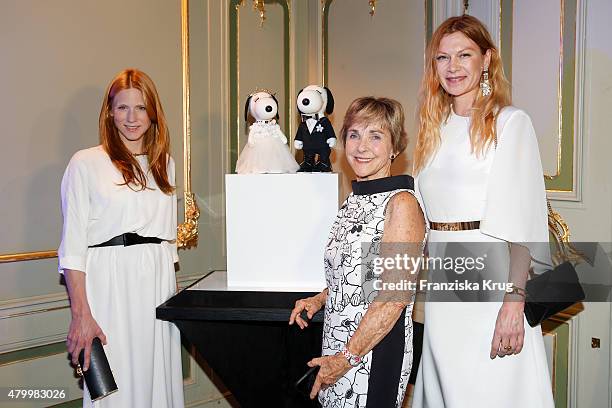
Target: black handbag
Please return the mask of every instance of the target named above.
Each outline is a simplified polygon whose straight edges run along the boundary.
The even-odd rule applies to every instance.
[[[535,277],[527,281],[526,288],[526,300],[524,310],[525,315],[528,322],[531,327],[535,327],[548,318],[580,301],[584,300],[585,296],[584,292],[580,284],[574,267],[571,262],[565,261],[553,269]]]
[[[106,356],[100,339],[96,337],[93,339],[90,356],[90,364],[87,371],[82,371],[81,367],[84,365],[84,349],[79,353],[79,364],[77,367],[77,373],[83,377],[88,389],[92,401],[96,401],[116,392],[118,388],[115,382],[108,360]]]
[[[557,251],[556,258],[563,261],[553,268],[528,280],[526,284],[526,297],[524,311],[527,321],[531,327],[535,327],[550,317],[585,299],[585,295],[572,261],[579,262],[585,258],[569,243],[568,238],[559,227],[560,217],[553,209],[549,201],[547,200],[549,228],[552,234]]]

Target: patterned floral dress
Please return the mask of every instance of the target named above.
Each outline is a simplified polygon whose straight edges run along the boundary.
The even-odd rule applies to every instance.
[[[329,291],[325,307],[322,355],[334,355],[342,350],[354,333],[376,293],[364,289],[374,278],[371,257],[378,255],[383,235],[386,208],[390,199],[398,193],[405,191],[413,194],[413,178],[403,175],[353,183],[353,190],[340,209],[331,230],[325,253],[325,267],[327,287]],[[335,383],[319,393],[319,400],[324,407],[400,407],[403,399],[412,365],[412,302],[403,312],[391,331],[363,359],[360,365],[351,369]]]

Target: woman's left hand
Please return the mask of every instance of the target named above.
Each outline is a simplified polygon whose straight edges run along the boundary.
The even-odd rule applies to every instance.
[[[319,366],[321,367],[316,377],[315,382],[311,391],[310,396],[311,400],[315,398],[321,389],[333,384],[341,377],[352,368],[347,359],[341,354],[340,353],[330,356],[326,356],[313,359],[306,364],[310,367]]]
[[[524,301],[519,299],[506,299],[503,303],[498,314],[492,341],[491,345],[490,358],[493,359],[498,356],[503,357],[507,355],[519,354],[523,348],[524,336],[525,332],[524,325]]]

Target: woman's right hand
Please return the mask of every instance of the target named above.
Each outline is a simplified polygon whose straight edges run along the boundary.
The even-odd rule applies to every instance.
[[[103,344],[107,344],[106,336],[93,317],[90,313],[83,313],[85,314],[75,316],[73,315],[70,325],[67,338],[67,346],[68,350],[71,354],[72,362],[75,366],[78,364],[78,358],[80,353],[84,348],[84,364],[81,371],[87,371],[90,363],[90,356],[93,338],[99,337]]]
[[[290,315],[289,324],[292,325],[295,321],[301,329],[308,327],[308,323],[300,316],[301,312],[305,310],[307,315],[308,319],[312,319],[313,316],[322,308],[325,303],[324,292],[312,297],[301,299],[296,301],[295,306]]]

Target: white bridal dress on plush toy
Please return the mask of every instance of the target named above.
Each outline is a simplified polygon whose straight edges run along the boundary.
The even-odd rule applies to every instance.
[[[294,173],[298,170],[299,166],[289,149],[287,145],[287,139],[276,122],[273,120],[269,121],[256,121],[250,126],[248,140],[239,157],[236,166],[236,173],[241,174],[280,173]]]
[[[436,154],[419,174],[415,184],[418,196],[422,199],[428,220],[436,222],[455,222],[480,220],[480,229],[461,231],[443,231],[431,230],[428,237],[429,257],[444,257],[450,243],[476,243],[496,250],[494,259],[489,258],[486,264],[498,266],[494,270],[507,278],[509,257],[506,242],[525,243],[548,243],[547,215],[544,183],[536,136],[529,118],[524,112],[512,107],[505,107],[498,117],[498,147],[492,147],[480,158],[471,152],[469,133],[470,119],[452,113],[441,129],[441,144]],[[525,319],[524,347],[519,354],[491,359],[489,355],[498,312],[501,306],[501,301],[459,302],[427,301],[425,305],[425,320],[422,356],[417,378],[413,403],[413,408],[466,408],[503,407],[550,408],[554,406],[541,326],[530,327]],[[551,255],[532,251],[532,257],[543,260]]]

